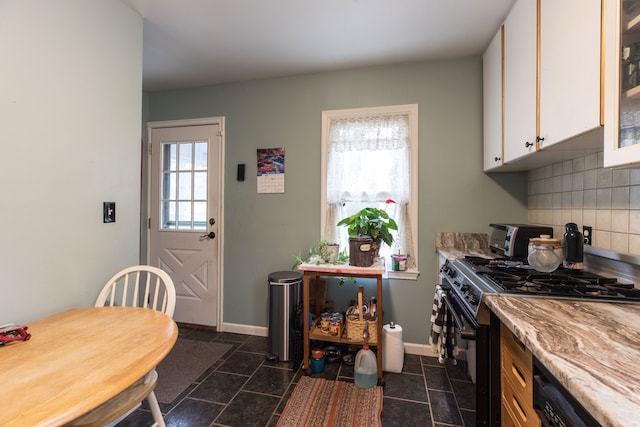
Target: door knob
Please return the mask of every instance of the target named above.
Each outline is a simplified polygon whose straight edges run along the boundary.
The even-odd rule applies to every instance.
[[[201,239],[209,238],[207,239],[214,239],[216,236],[214,232],[212,232],[214,231],[210,232],[201,236],[200,235]]]

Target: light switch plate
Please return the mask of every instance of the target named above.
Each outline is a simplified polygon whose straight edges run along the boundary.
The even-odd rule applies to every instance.
[[[115,202],[103,202],[103,222],[106,223],[111,223],[116,221],[116,206]]]

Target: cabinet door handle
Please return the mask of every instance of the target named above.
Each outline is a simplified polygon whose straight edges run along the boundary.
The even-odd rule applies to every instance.
[[[525,143],[525,147],[528,148],[534,145],[534,143],[528,141]]]
[[[501,160],[501,158],[496,156],[494,159],[495,162],[497,162]]]
[[[544,137],[536,136],[536,142],[539,142],[537,143],[544,141],[545,138]]]

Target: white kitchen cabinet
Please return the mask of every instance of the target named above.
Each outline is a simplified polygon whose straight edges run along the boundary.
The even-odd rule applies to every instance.
[[[537,96],[536,70],[537,66],[537,0],[517,0],[504,23],[504,162],[508,163],[535,151]]]
[[[507,166],[498,169],[518,170],[518,165],[525,170],[573,158],[591,152],[602,150],[603,97],[601,41],[602,18],[601,14],[602,0],[517,0],[506,19],[504,26],[504,149],[503,163]]]
[[[640,64],[640,1],[618,0],[610,0],[605,2],[605,27],[607,32],[605,36],[605,67],[605,119],[604,150],[604,167],[622,167],[637,166],[640,162],[640,72],[638,68]]]
[[[601,71],[601,0],[540,0],[540,96],[539,115],[540,119],[538,135],[541,139],[539,149],[543,150],[568,139],[595,130],[599,130],[602,124],[601,115],[602,86]]]
[[[503,153],[503,53],[503,29],[502,25],[500,29],[493,39],[483,56],[483,109],[484,115],[483,119],[484,123],[483,129],[484,151],[484,170],[489,171],[502,165]]]

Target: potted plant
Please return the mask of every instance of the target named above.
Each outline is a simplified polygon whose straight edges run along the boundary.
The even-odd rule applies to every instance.
[[[303,263],[326,264],[338,264],[345,263],[347,258],[346,253],[339,252],[339,244],[331,243],[324,238],[321,238],[317,244],[310,248],[308,258],[303,258],[300,256],[295,256],[296,264],[292,267],[294,268]]]
[[[346,226],[350,237],[350,253],[352,246],[352,242],[360,237],[367,236],[371,238],[371,259],[369,263],[361,266],[369,266],[378,255],[378,250],[381,244],[384,243],[391,246],[394,240],[391,230],[398,230],[397,224],[394,219],[390,217],[386,210],[370,207],[366,207],[352,215],[342,219],[336,224],[339,226]],[[351,261],[352,256],[350,256],[350,265],[360,265],[360,263],[355,263]],[[393,200],[389,199],[385,203],[395,203]]]

